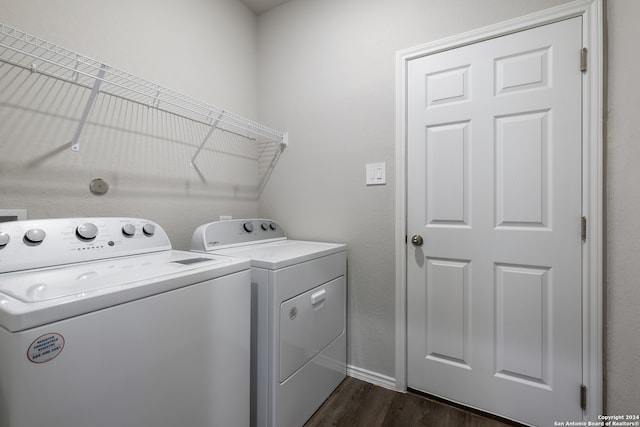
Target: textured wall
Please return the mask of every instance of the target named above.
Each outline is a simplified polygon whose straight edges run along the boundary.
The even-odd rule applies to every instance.
[[[638,220],[640,205],[640,129],[638,100],[640,96],[640,84],[632,82],[634,77],[640,74],[640,53],[636,47],[640,34],[636,19],[640,14],[640,2],[632,1],[609,0],[608,5],[609,73],[608,82],[609,94],[608,98],[607,227],[608,231],[607,256],[608,283],[607,308],[607,406],[609,414],[638,414],[640,407],[640,283],[638,276],[638,259],[640,255],[640,224]]]

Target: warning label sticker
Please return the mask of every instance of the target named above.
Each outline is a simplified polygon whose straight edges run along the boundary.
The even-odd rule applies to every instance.
[[[59,355],[64,347],[65,342],[64,338],[61,334],[53,333],[49,333],[39,337],[31,343],[27,352],[27,356],[30,361],[34,363],[44,363],[53,359]]]

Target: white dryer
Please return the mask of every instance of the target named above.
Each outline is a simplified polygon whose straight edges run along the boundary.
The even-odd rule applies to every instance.
[[[301,427],[346,376],[346,245],[341,244],[288,240],[279,225],[272,221],[263,219],[214,221],[199,227],[193,234],[192,247],[194,251],[251,259],[252,303],[252,426]]]
[[[165,232],[156,223],[134,218],[81,218],[19,221],[0,223],[0,427],[62,426],[67,427],[106,427],[249,426],[250,384],[250,273],[248,260],[173,250]]]

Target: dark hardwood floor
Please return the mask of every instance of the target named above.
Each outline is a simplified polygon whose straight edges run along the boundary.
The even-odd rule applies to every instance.
[[[393,427],[427,426],[432,427],[459,427],[463,426],[478,427],[504,427],[518,425],[483,416],[474,412],[459,408],[413,393],[400,393],[359,380],[348,376],[334,392],[307,422],[304,427],[320,427],[333,426],[356,427],[374,427],[378,426]]]

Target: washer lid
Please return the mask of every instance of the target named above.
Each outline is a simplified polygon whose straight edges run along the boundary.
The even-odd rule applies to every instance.
[[[55,267],[0,274],[0,326],[12,331],[16,331],[51,322],[186,286],[240,271],[249,269],[249,261],[174,250],[169,250],[150,254],[123,257],[95,262],[88,262]]]
[[[256,267],[274,270],[286,267],[343,251],[347,249],[346,245],[334,243],[315,242],[291,240],[283,240],[274,242],[244,246],[218,250],[211,253],[242,257],[251,259],[251,266]]]
[[[3,275],[0,285],[0,293],[7,295],[26,303],[37,303],[70,296],[82,297],[92,293],[115,287],[122,289],[140,282],[178,273],[184,273],[195,268],[200,267],[199,263],[206,262],[209,266],[229,262],[225,259],[215,259],[200,257],[183,260],[175,260],[175,255],[170,251],[148,255],[134,256],[98,262],[90,262],[73,265],[12,273]]]

